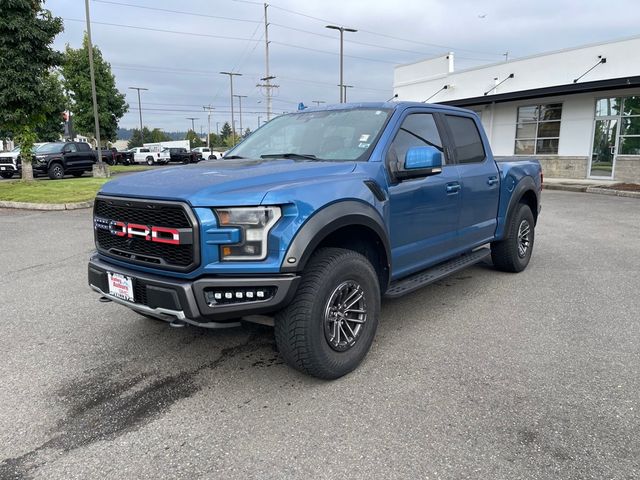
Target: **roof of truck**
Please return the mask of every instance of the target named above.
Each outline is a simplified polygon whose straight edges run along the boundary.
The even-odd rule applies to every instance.
[[[460,108],[448,105],[433,103],[435,104],[429,104],[420,102],[406,101],[390,101],[388,102],[365,102],[355,103],[333,104],[318,106],[310,106],[298,112],[311,111],[334,110],[344,110],[364,108],[401,110],[412,107],[419,107],[432,106],[440,109],[460,112],[465,110]]]

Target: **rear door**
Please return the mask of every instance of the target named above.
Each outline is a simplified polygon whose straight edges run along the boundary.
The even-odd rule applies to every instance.
[[[78,157],[78,167],[86,169],[90,169],[97,159],[97,151],[95,155],[94,152],[91,148],[89,144],[85,143],[77,143]]]
[[[404,164],[405,154],[410,147],[431,145],[442,151],[443,160],[442,173],[421,178],[403,180],[389,186],[390,204],[389,219],[393,266],[392,278],[396,278],[422,269],[446,258],[457,248],[457,232],[460,203],[458,171],[448,158],[443,143],[442,126],[431,112],[412,109],[403,119],[387,152],[387,162],[397,162]]]
[[[452,155],[455,159],[461,188],[460,200],[461,204],[459,219],[459,241],[462,248],[472,248],[487,242],[493,239],[497,223],[500,184],[499,171],[491,153],[485,150],[482,136],[477,117],[471,115],[457,114],[443,114],[446,123],[452,147]]]

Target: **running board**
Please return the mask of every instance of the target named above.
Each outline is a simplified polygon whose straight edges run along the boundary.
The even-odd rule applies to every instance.
[[[442,279],[453,273],[471,266],[489,257],[491,253],[489,248],[482,248],[471,252],[439,264],[400,280],[392,282],[385,294],[386,298],[397,298],[412,292],[427,285]]]

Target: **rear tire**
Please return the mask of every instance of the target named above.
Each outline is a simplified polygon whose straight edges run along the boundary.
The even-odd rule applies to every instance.
[[[354,251],[337,248],[324,248],[315,253],[304,270],[301,281],[293,301],[275,316],[275,341],[283,358],[288,365],[307,374],[324,379],[336,379],[354,370],[364,359],[373,341],[377,327],[380,308],[380,289],[377,274],[370,262],[362,255]]]
[[[59,163],[53,163],[49,166],[48,171],[48,175],[50,179],[54,180],[58,180],[63,178],[64,176],[64,167]]]
[[[147,165],[152,166],[154,165],[154,161],[153,157],[150,156],[146,158],[146,161]]]
[[[530,208],[527,204],[519,203],[506,228],[506,235],[505,239],[491,244],[491,253],[493,264],[498,270],[515,273],[523,271],[527,266],[531,257],[534,244],[534,218]]]

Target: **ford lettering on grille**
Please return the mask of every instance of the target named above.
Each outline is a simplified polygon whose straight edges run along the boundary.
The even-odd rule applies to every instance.
[[[111,234],[119,237],[136,238],[157,243],[178,245],[193,244],[193,230],[190,228],[172,228],[157,226],[128,223],[122,221],[106,219],[99,217],[94,217],[94,229],[107,231]]]

